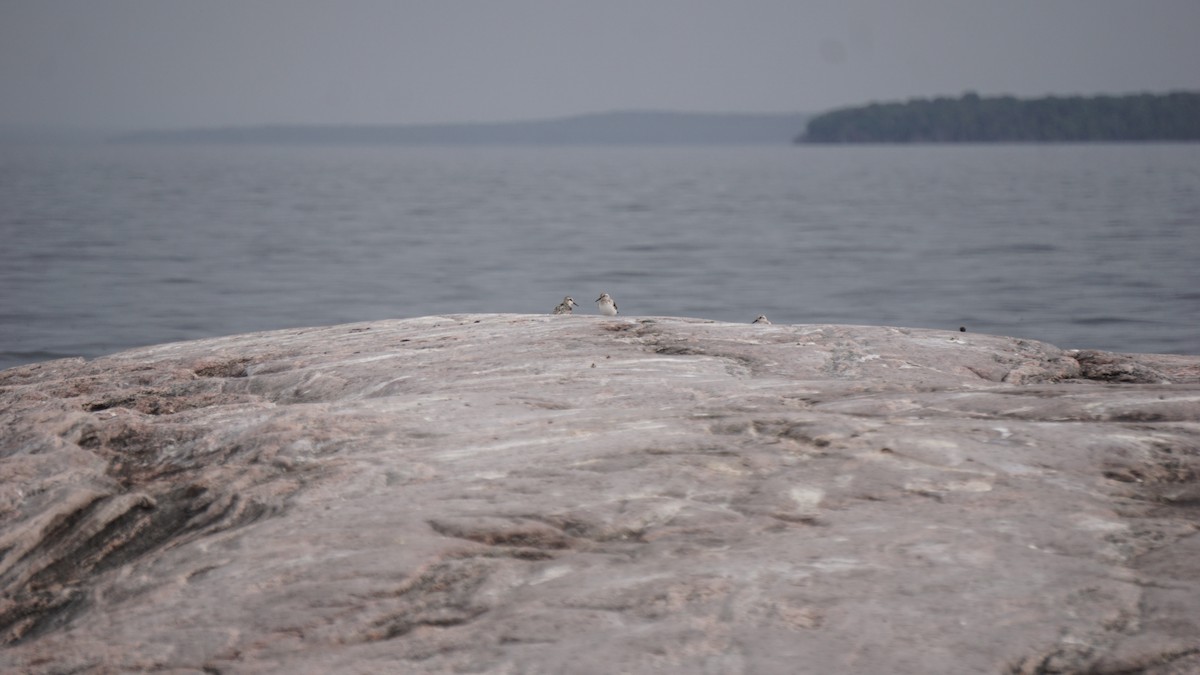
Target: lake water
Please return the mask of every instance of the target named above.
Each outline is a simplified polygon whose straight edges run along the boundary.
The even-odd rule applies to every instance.
[[[747,323],[763,312],[777,323],[841,323],[943,328],[1026,337],[1070,348],[1200,354],[1200,145],[1100,145],[793,147],[589,147],[511,148],[114,146],[4,147],[0,164],[0,367],[73,355],[92,357],[134,346],[268,329],[462,312],[545,313],[568,293],[591,315],[600,291],[612,293],[625,316],[676,315]]]

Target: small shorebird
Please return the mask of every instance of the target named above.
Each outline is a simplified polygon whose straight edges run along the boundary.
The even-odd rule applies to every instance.
[[[600,313],[609,316],[616,316],[618,312],[618,309],[616,304],[612,297],[607,293],[602,293],[596,301],[598,305]]]
[[[569,296],[566,296],[554,309],[552,313],[556,315],[571,314],[574,307],[579,305]]]
[[[751,323],[756,324],[765,324],[770,325],[771,321],[764,315],[760,315]]]

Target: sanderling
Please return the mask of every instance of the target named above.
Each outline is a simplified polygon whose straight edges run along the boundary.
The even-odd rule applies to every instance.
[[[764,315],[760,315],[751,323],[756,324],[765,324],[769,325],[772,322]]]
[[[556,315],[568,314],[572,314],[573,307],[578,306],[576,302],[570,296],[566,296],[554,309],[552,313]]]
[[[598,304],[600,313],[610,316],[615,316],[619,312],[616,304],[612,297],[607,293],[602,293],[596,301]]]

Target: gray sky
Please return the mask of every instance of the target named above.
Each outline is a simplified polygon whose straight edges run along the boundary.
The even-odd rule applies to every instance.
[[[1026,96],[1200,89],[1200,0],[49,0],[0,0],[0,125],[42,124],[123,129],[287,123],[407,123],[515,120],[630,109],[720,112],[815,112],[862,102],[975,92]]]

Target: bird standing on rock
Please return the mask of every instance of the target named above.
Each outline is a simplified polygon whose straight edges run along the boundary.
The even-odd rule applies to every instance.
[[[576,302],[570,296],[566,296],[554,309],[552,313],[556,315],[571,314],[574,306],[578,306]]]
[[[618,312],[617,305],[611,296],[606,292],[601,294],[597,301],[600,313],[609,316],[616,316]]]

